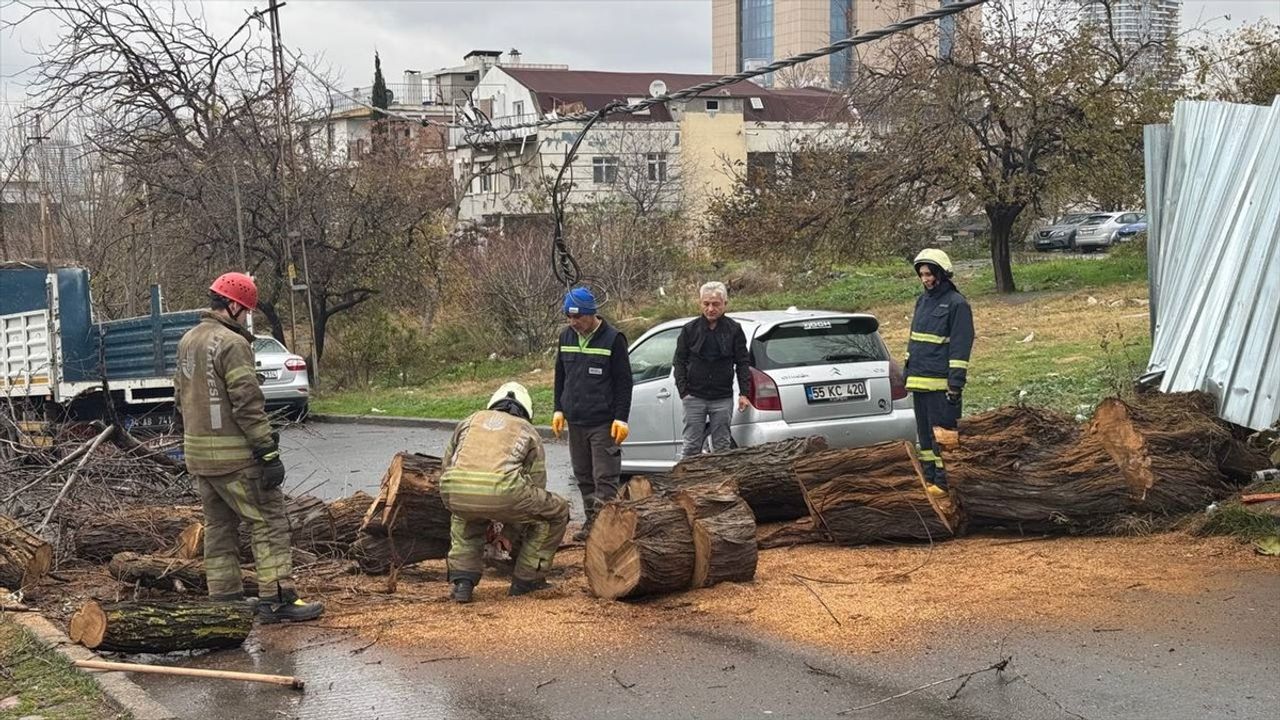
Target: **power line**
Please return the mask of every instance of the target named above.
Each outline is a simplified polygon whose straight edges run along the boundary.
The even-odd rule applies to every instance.
[[[987,2],[987,0],[962,0],[880,28],[849,37],[827,46],[779,60],[759,68],[744,71],[677,91],[648,98],[629,104],[610,106],[606,114],[632,114],[657,105],[691,98],[713,90],[725,87],[824,57],[947,17],[954,15]],[[493,133],[509,130],[543,127],[566,122],[586,122],[597,116],[599,111],[588,111],[569,115],[501,126],[478,125],[473,128],[474,132]]]

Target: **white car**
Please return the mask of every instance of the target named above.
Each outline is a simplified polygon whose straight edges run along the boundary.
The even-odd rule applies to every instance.
[[[916,440],[912,403],[899,366],[894,362],[878,332],[878,319],[866,314],[795,310],[729,313],[744,329],[752,362],[751,385],[746,392],[752,406],[744,413],[735,412],[730,431],[736,446],[748,446],[795,437],[824,436],[832,448],[857,447],[892,440]],[[634,384],[629,436],[622,448],[622,471],[625,475],[666,471],[674,467],[682,444],[683,406],[677,392],[673,371],[673,359],[680,330],[691,318],[663,322],[641,336],[629,349]]]
[[[310,387],[306,361],[300,356],[290,352],[272,336],[257,335],[253,343],[255,358],[255,372],[263,393],[268,411],[284,410],[288,416],[298,419],[305,418],[308,411]]]
[[[1116,243],[1120,238],[1119,232],[1128,225],[1145,220],[1145,214],[1138,212],[1122,212],[1118,213],[1099,213],[1092,215],[1077,228],[1075,239],[1075,247],[1083,252],[1091,252],[1097,248],[1110,246]]]

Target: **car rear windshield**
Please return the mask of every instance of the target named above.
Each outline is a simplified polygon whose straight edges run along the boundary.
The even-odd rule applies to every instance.
[[[756,338],[753,348],[754,366],[763,370],[817,365],[889,360],[887,352],[877,332],[878,324],[874,318],[816,318],[779,325]]]
[[[253,349],[255,353],[286,353],[287,349],[273,338],[267,337],[257,337],[253,343]]]
[[[1089,218],[1083,225],[1088,226],[1101,225],[1113,217],[1112,215],[1096,215]]]

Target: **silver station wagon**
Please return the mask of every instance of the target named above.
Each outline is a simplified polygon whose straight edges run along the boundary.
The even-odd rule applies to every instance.
[[[790,310],[728,313],[745,331],[752,363],[750,387],[745,391],[752,405],[744,413],[735,412],[731,427],[733,442],[740,447],[797,437],[824,436],[832,448],[857,447],[890,440],[915,440],[915,423],[910,399],[900,367],[892,359],[878,331],[878,319],[867,314]],[[680,330],[692,317],[663,323],[646,332],[630,346],[629,353],[634,384],[629,437],[623,446],[622,471],[627,475],[670,470],[675,465],[682,442],[683,406],[675,386],[673,359]]]

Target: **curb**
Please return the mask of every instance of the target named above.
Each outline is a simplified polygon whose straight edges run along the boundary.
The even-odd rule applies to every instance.
[[[153,699],[125,673],[117,671],[90,673],[77,669],[95,679],[109,702],[119,710],[130,713],[134,720],[179,720],[178,716]],[[102,658],[88,649],[74,643],[58,628],[37,612],[12,613],[8,617],[29,632],[39,641],[73,662],[79,660],[101,660]]]
[[[307,417],[308,421],[326,424],[357,424],[390,427],[406,427],[452,431],[462,419],[421,418],[383,415],[354,415],[310,413]],[[540,436],[546,439],[555,439],[554,434],[549,426],[534,426]]]

